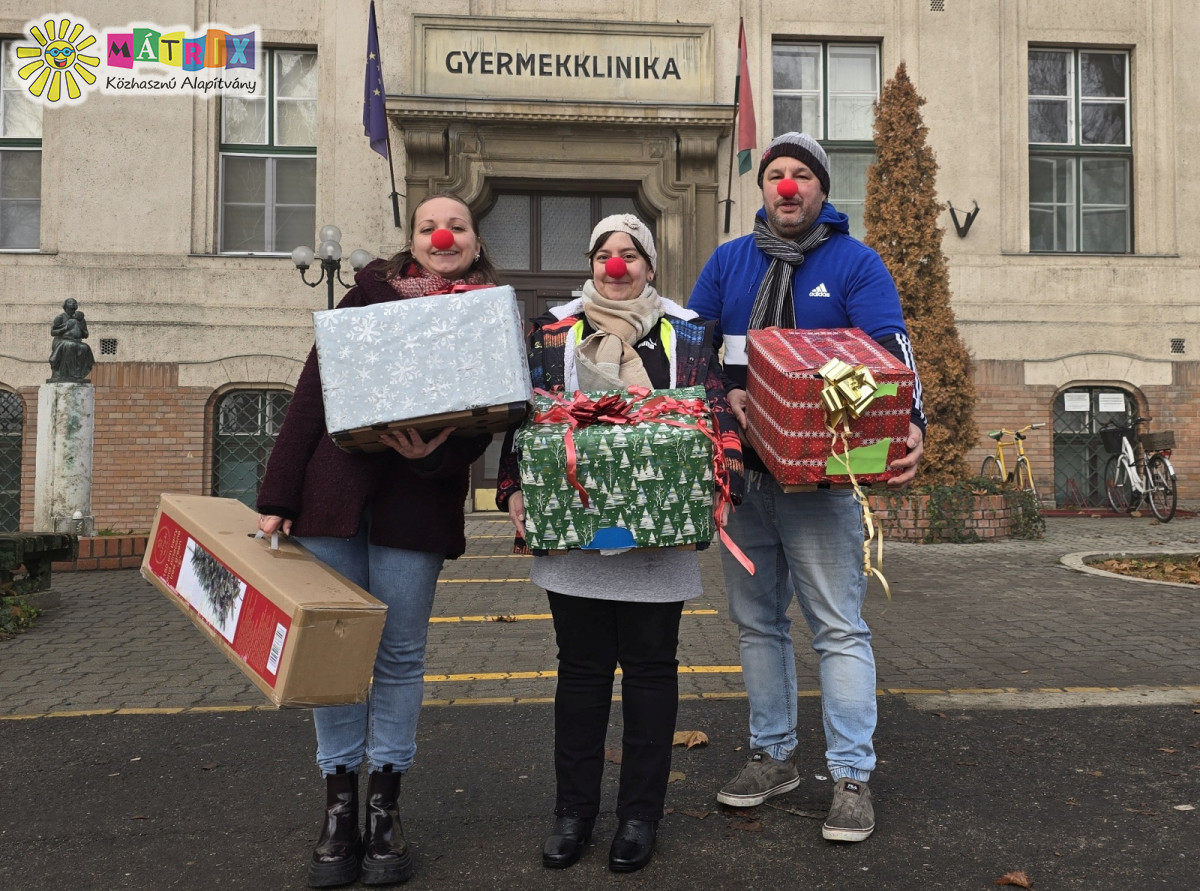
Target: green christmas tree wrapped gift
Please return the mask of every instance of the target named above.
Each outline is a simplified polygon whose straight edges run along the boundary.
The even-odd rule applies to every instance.
[[[579,393],[569,396],[535,395],[534,411],[515,437],[521,455],[520,472],[525,501],[527,543],[531,548],[551,550],[677,547],[711,541],[715,533],[714,502],[717,487],[713,443],[706,431],[713,431],[703,387],[660,390],[635,389],[628,392]]]

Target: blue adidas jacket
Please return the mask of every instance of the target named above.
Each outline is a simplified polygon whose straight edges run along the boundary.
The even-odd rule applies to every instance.
[[[849,235],[848,217],[826,201],[816,222],[830,224],[834,234],[808,254],[793,276],[793,293],[797,328],[807,329],[859,327],[916,373],[916,363],[907,332],[895,283],[877,252]],[[716,320],[715,344],[724,345],[724,368],[734,384],[745,387],[747,358],[746,331],[757,293],[772,259],[759,250],[751,234],[720,245],[703,268],[686,306],[703,318]],[[925,430],[919,376],[914,389],[913,422]],[[760,209],[757,214],[765,219],[765,211]]]

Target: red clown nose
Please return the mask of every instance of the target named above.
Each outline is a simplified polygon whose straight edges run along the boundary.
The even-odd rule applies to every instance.
[[[614,279],[619,279],[624,277],[627,273],[627,264],[621,257],[612,257],[605,262],[605,271],[608,277]]]
[[[454,245],[454,237],[452,232],[447,229],[438,229],[433,232],[431,236],[431,242],[434,249],[439,250],[447,250]]]
[[[780,181],[777,187],[777,192],[780,197],[786,200],[792,198],[799,193],[798,187],[795,181],[790,179],[785,179]]]

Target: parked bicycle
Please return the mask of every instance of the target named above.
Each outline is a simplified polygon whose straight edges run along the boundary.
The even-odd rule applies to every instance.
[[[1021,490],[1029,491],[1036,499],[1037,493],[1030,464],[1024,449],[1024,442],[1028,431],[1043,428],[1044,423],[1029,424],[1019,430],[1002,429],[990,431],[987,435],[996,442],[996,453],[984,458],[981,469],[981,475],[998,483],[1011,483]],[[1005,457],[1005,450],[1015,448],[1016,454],[1015,464],[1012,471],[1008,470]],[[1006,435],[1013,438],[1009,441],[1005,440]]]
[[[1177,503],[1176,475],[1170,460],[1171,451],[1175,446],[1173,431],[1147,432],[1135,437],[1136,430],[1153,419],[1134,417],[1129,428],[1110,422],[1102,426],[1099,432],[1106,451],[1111,455],[1105,467],[1105,489],[1109,503],[1114,511],[1131,513],[1139,508],[1144,500],[1148,501],[1154,515],[1160,522],[1168,522],[1175,514]]]

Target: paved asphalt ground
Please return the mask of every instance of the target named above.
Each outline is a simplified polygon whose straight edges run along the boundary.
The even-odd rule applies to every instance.
[[[509,527],[493,514],[470,517],[468,557],[446,565],[435,605],[417,763],[405,780],[401,811],[418,860],[413,889],[656,888],[986,889],[1013,871],[1023,871],[1034,889],[1200,889],[1200,749],[1200,610],[1195,589],[1080,571],[1080,554],[1200,552],[1200,519],[1050,518],[1045,540],[971,545],[887,545],[884,567],[895,595],[889,603],[874,583],[867,613],[875,638],[880,695],[879,766],[871,781],[879,828],[865,844],[823,842],[819,824],[829,806],[814,658],[802,637],[799,648],[802,786],[748,812],[723,808],[713,795],[746,759],[746,703],[715,550],[702,554],[706,593],[688,604],[681,633],[681,730],[702,730],[709,745],[677,750],[655,861],[640,873],[618,877],[605,869],[617,770],[610,766],[596,842],[578,865],[562,873],[543,870],[538,851],[553,805],[550,729],[556,651],[543,593],[527,581],[527,558],[511,556]],[[179,611],[131,570],[56,575],[62,607],[41,617],[33,631],[0,643],[0,889],[301,889],[323,801],[308,710],[274,711]],[[615,706],[609,745],[619,747],[620,705]]]

